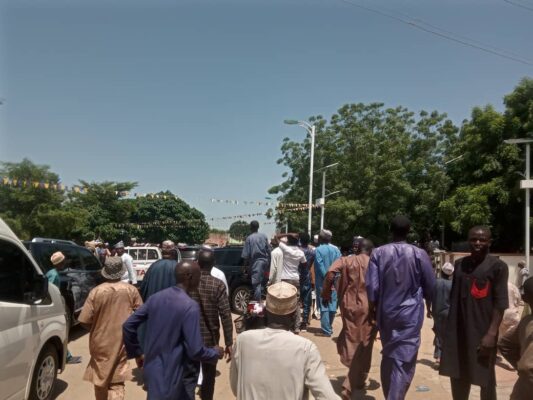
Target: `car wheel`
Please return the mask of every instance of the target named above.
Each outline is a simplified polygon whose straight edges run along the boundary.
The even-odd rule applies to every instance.
[[[232,293],[232,299],[231,303],[233,311],[238,314],[244,314],[251,297],[251,287],[243,285],[237,287]]]
[[[29,400],[48,400],[52,399],[56,382],[58,366],[58,355],[56,349],[48,343],[41,352],[37,360],[32,379]]]

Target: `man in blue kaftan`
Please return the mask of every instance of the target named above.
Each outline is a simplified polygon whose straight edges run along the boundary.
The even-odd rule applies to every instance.
[[[322,334],[325,336],[331,336],[333,333],[332,326],[337,308],[337,294],[333,287],[332,289],[331,294],[331,299],[329,303],[325,304],[322,299],[321,293],[325,277],[330,267],[341,255],[340,250],[335,246],[330,243],[332,238],[332,233],[327,230],[322,230],[319,234],[319,245],[316,249],[315,254],[315,261],[314,265],[315,271],[316,300],[319,304],[321,324]]]
[[[394,242],[380,247],[373,252],[365,278],[371,315],[375,314],[383,348],[382,352],[381,379],[384,394],[387,400],[399,400],[404,399],[414,376],[418,351],[420,344],[420,333],[424,318],[424,299],[426,299],[429,312],[435,279],[430,258],[424,250],[409,244],[405,241],[410,230],[410,222],[405,216],[397,216],[392,221],[390,226]]]
[[[146,303],[130,316],[123,326],[124,343],[127,351],[128,358],[136,358],[138,367],[143,367],[144,379],[148,394],[147,400],[194,400],[194,392],[198,378],[197,371],[191,371],[191,361],[214,362],[223,357],[223,349],[219,347],[209,348],[204,347],[200,327],[200,310],[198,304],[188,296],[187,292],[198,287],[200,276],[199,266],[195,263],[181,262],[176,268],[176,279],[177,285],[163,290],[149,297]],[[143,353],[139,343],[137,329],[144,321],[146,325],[146,333]]]

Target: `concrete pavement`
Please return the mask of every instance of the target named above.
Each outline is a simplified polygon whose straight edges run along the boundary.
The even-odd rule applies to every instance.
[[[425,399],[438,400],[451,399],[449,379],[438,375],[433,362],[433,343],[432,321],[426,319],[422,333],[422,344],[418,357],[417,368],[414,380],[408,393],[407,399]],[[66,371],[58,376],[59,380],[55,398],[62,400],[85,400],[94,399],[93,388],[91,384],[82,380],[83,373],[89,360],[88,345],[88,334],[80,327],[75,327],[71,334],[70,351],[75,355],[83,356],[83,364],[73,365],[68,365]],[[320,350],[329,377],[337,393],[341,393],[341,387],[347,369],[340,363],[336,350],[335,340],[341,327],[340,317],[335,319],[334,326],[335,332],[333,338],[328,338],[315,336],[319,331],[319,321],[313,320],[307,332],[301,335],[314,341]],[[379,371],[381,346],[378,339],[374,347],[373,358],[370,374],[371,386],[369,390],[354,393],[353,399],[377,400],[384,399],[380,383]],[[511,370],[507,363],[501,362],[496,369],[498,386],[497,390],[499,399],[508,399],[516,378],[516,372]],[[217,378],[215,393],[215,400],[227,400],[236,398],[232,394],[229,384],[229,367],[223,359],[218,364],[218,370],[220,374]],[[126,399],[146,399],[146,394],[142,388],[142,377],[140,371],[135,368],[133,380],[126,383]],[[471,399],[479,399],[479,388],[473,387]],[[131,367],[135,366],[132,360]]]

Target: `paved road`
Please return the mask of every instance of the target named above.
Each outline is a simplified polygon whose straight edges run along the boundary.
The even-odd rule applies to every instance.
[[[419,353],[417,369],[413,383],[407,396],[408,399],[438,400],[451,399],[449,383],[447,378],[440,377],[434,368],[433,359],[433,347],[432,321],[426,319],[422,334],[422,345]],[[72,332],[69,348],[73,354],[83,356],[83,363],[76,365],[68,365],[66,371],[59,375],[59,382],[55,398],[63,400],[85,400],[94,399],[93,388],[91,384],[82,380],[83,373],[89,360],[88,345],[88,334],[80,327],[75,327]],[[301,334],[317,343],[327,370],[328,375],[337,393],[340,393],[346,369],[339,361],[335,346],[336,334],[333,339],[314,336],[319,330],[319,322],[313,320],[308,332]],[[379,369],[381,345],[377,340],[374,350],[372,366],[370,371],[371,387],[366,393],[362,392],[354,393],[353,399],[377,400],[384,398],[380,386]],[[509,370],[509,366],[503,363],[497,367],[498,399],[508,399],[516,378],[516,373]],[[225,400],[234,399],[229,384],[229,369],[224,360],[218,363],[219,375],[217,379],[215,394],[215,400]],[[142,388],[142,380],[140,371],[134,369],[134,379],[126,384],[126,399],[145,399],[146,395]],[[334,323],[334,331],[338,334],[341,326],[340,317]],[[476,387],[472,392],[471,399],[479,399],[479,392]]]

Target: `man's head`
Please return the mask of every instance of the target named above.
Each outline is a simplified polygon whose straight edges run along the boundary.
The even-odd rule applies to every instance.
[[[185,291],[189,292],[193,290],[197,289],[200,281],[200,267],[196,262],[182,261],[183,262],[177,263],[175,272],[176,276],[176,281],[177,285],[184,289]]]
[[[289,234],[287,237],[287,244],[290,246],[297,246],[299,241],[299,239],[298,234],[294,233],[295,234]]]
[[[451,262],[447,262],[442,266],[441,270],[443,274],[443,278],[447,278],[452,276],[454,272],[454,266]]]
[[[252,220],[250,224],[250,230],[253,234],[254,233],[258,232],[259,228],[259,222],[255,220]]]
[[[298,305],[297,298],[297,291],[296,287],[286,282],[280,282],[268,287],[267,292],[266,304],[267,322],[269,327],[288,330],[293,326],[295,314]]]
[[[363,239],[360,246],[360,252],[369,256],[370,256],[372,252],[374,247],[373,242],[368,239]]]
[[[166,241],[162,242],[161,247],[162,258],[167,259],[176,260],[177,258],[177,253],[176,246],[174,242],[170,240],[164,240]]]
[[[319,244],[327,244],[331,242],[332,238],[332,232],[324,229],[320,231],[318,240]]]
[[[533,277],[529,277],[523,284],[523,289],[524,293],[522,296],[523,300],[530,305],[530,308],[533,308]]]
[[[121,256],[125,253],[125,249],[123,241],[119,241],[114,247],[115,250],[117,255],[120,256]]]
[[[526,263],[523,259],[522,261],[519,261],[517,266],[519,266],[517,267],[521,270],[525,268],[526,267]]]
[[[60,271],[64,269],[66,264],[66,259],[63,253],[59,251],[58,251],[54,253],[53,253],[50,260],[53,266],[56,270]]]
[[[391,220],[390,226],[390,230],[393,236],[394,241],[402,241],[406,240],[408,234],[409,234],[411,227],[411,222],[406,216],[402,215],[398,215]]]
[[[309,244],[311,240],[310,235],[306,232],[302,232],[299,234],[299,238],[300,244],[302,247],[307,247]]]
[[[492,239],[491,231],[489,227],[478,225],[480,226],[475,226],[470,229],[468,235],[468,240],[471,252],[472,257],[476,259],[481,260],[488,254]]]
[[[214,252],[212,248],[208,246],[202,246],[198,253],[198,259],[197,261],[201,269],[210,271],[213,267],[215,263],[215,257]]]
[[[119,281],[122,277],[126,271],[126,267],[124,266],[121,257],[106,257],[105,261],[104,266],[101,271],[102,276],[107,280],[112,281]]]
[[[353,238],[352,246],[352,250],[353,254],[357,255],[361,253],[361,247],[363,240],[363,239],[361,236],[357,236]]]

